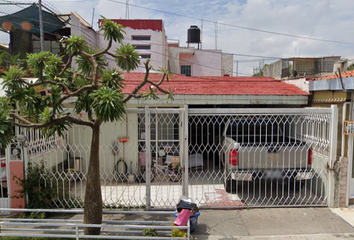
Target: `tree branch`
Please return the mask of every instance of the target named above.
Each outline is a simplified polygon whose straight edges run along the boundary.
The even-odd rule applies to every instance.
[[[159,87],[159,85],[148,80],[147,83],[148,83],[154,86],[161,92],[165,94],[168,94],[169,92]]]
[[[145,64],[146,73],[143,81],[123,100],[123,103],[126,103],[128,101],[137,94],[140,89],[148,82],[148,78],[150,70],[151,70],[151,66],[149,66],[149,61],[146,61]]]
[[[59,82],[57,82],[50,80],[45,80],[31,84],[26,82],[25,80],[21,79],[22,82],[28,86],[33,87],[40,86],[46,84],[58,85],[62,87],[67,93],[71,93],[70,89],[64,84]]]
[[[90,84],[92,85],[86,85],[73,92],[71,92],[60,99],[59,104],[63,103],[63,102],[71,97],[77,96],[84,91],[90,89],[95,89],[96,87],[97,86]]]
[[[93,53],[93,57],[98,57],[96,56],[102,55],[109,52],[107,51],[111,48],[112,44],[112,39],[110,39],[106,48],[106,49],[103,50],[94,54]]]
[[[73,56],[69,56],[69,58],[67,62],[64,67],[59,74],[59,76],[62,76],[66,70],[70,67],[72,62]]]

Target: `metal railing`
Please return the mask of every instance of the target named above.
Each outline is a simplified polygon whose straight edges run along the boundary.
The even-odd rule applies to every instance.
[[[188,220],[187,226],[172,226],[172,221],[123,220],[103,220],[101,224],[84,224],[82,219],[59,219],[55,218],[45,219],[8,218],[1,218],[0,221],[1,231],[0,236],[3,237],[7,236],[16,237],[36,237],[57,238],[88,239],[171,239],[172,230],[177,229],[186,230],[187,236],[185,237],[175,237],[172,239],[190,239],[190,224]],[[19,212],[32,212],[78,214],[84,214],[82,209],[69,210],[49,209],[21,209],[1,208],[0,211]],[[169,216],[174,214],[174,212],[168,211],[117,211],[105,210],[102,214],[146,215]],[[101,228],[101,235],[84,235],[84,227],[97,227]],[[149,237],[151,236],[142,236],[144,229],[154,229],[158,232],[159,236]]]

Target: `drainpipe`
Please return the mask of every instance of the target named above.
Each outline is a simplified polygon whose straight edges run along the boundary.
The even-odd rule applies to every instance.
[[[346,115],[347,110],[347,106],[350,105],[350,102],[346,102],[343,104],[342,115],[342,134],[345,130],[344,127],[344,123]],[[342,137],[341,152],[341,156],[344,156],[345,154],[344,150],[345,146],[345,136],[343,133],[341,139]]]

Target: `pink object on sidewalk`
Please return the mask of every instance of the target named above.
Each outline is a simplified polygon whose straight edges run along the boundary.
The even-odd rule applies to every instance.
[[[183,209],[177,217],[174,222],[174,225],[179,226],[186,226],[190,216],[191,216],[191,212],[189,210],[185,209]]]

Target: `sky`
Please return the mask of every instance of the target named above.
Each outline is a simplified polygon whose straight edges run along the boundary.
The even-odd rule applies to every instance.
[[[42,0],[42,2],[59,12],[64,13],[75,11],[91,24],[93,21],[93,28],[97,30],[97,21],[101,15],[107,18],[117,19],[129,17],[129,19],[162,19],[166,30],[167,38],[179,40],[181,46],[186,46],[188,28],[192,25],[197,25],[202,31],[202,49],[220,49],[224,52],[234,54],[234,76],[237,70],[238,76],[253,74],[253,68],[261,66],[266,63],[271,63],[281,58],[292,57],[306,57],[339,56],[354,61],[354,0],[148,0]],[[126,5],[128,1],[128,13]]]

